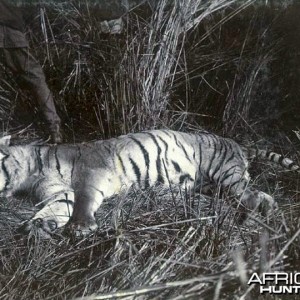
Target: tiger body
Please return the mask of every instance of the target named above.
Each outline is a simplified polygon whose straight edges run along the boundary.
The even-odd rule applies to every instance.
[[[83,144],[37,145],[16,146],[0,145],[0,161],[2,165],[0,176],[0,190],[3,197],[23,190],[31,193],[42,208],[32,219],[26,222],[25,226],[29,231],[38,220],[42,229],[48,232],[65,225],[71,219],[73,225],[84,233],[95,230],[97,226],[94,216],[104,199],[108,198],[133,185],[138,188],[144,189],[159,183],[169,186],[180,186],[185,189],[194,188],[196,184],[212,183],[229,189],[232,194],[238,197],[243,204],[251,209],[266,200],[270,205],[274,205],[273,198],[268,194],[255,190],[248,186],[250,179],[248,171],[248,161],[244,152],[236,142],[207,132],[202,132],[194,134],[164,130],[154,130],[146,132],[130,134],[111,139]]]

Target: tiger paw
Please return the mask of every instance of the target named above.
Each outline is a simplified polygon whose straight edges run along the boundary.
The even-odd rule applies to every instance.
[[[278,210],[278,204],[274,199],[273,197],[265,193],[260,191],[258,195],[259,195],[259,209],[263,215],[267,216],[271,216],[274,212],[276,210]]]
[[[97,230],[98,226],[95,220],[89,220],[87,221],[73,221],[68,227],[68,232],[70,233],[77,238],[83,238],[88,236]]]

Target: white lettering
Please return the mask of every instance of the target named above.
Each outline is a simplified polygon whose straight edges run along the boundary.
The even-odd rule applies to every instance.
[[[272,272],[265,272],[267,273],[263,273],[262,282],[262,284],[266,284],[267,281],[274,282],[274,280],[276,277],[276,273]]]
[[[253,273],[249,280],[247,284],[249,285],[255,283],[263,284],[262,283],[261,278],[260,280],[258,273],[257,275],[256,271],[255,273]]]
[[[272,293],[272,286],[264,287],[265,286],[260,286],[260,293],[263,294],[265,292]]]
[[[276,286],[278,287],[274,286],[272,287],[273,289],[273,293],[276,294],[282,294],[283,290],[283,286]]]
[[[248,281],[248,285],[255,284],[260,284],[260,294],[266,293],[275,294],[300,294],[300,273],[295,273],[289,272],[291,273],[279,272],[266,272],[261,274],[260,277],[257,272],[253,273]]]
[[[298,294],[300,291],[300,286],[293,286],[293,287],[295,294]]]
[[[279,282],[280,280],[281,284],[283,280],[284,284],[289,285],[287,284],[291,284],[291,282],[289,282],[289,274],[287,273],[280,272],[282,273],[274,273],[276,274],[275,278],[275,282],[273,282],[277,285]]]
[[[293,286],[282,286],[282,293],[287,293],[292,294],[293,292]]]
[[[294,276],[294,282],[292,283],[299,285],[300,285],[300,280],[299,282],[300,278],[299,280],[300,274],[300,273],[295,273]]]

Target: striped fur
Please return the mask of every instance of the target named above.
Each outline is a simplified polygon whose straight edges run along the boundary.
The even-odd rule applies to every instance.
[[[248,187],[250,177],[247,170],[248,164],[245,154],[237,143],[230,139],[223,138],[210,133],[204,132],[193,134],[164,130],[154,130],[146,132],[131,134],[108,140],[84,144],[46,145],[41,146],[33,145],[12,146],[4,145],[0,146],[0,161],[2,166],[0,172],[0,190],[3,196],[13,194],[18,191],[29,191],[36,199],[41,208],[32,219],[26,222],[25,227],[27,231],[37,224],[46,232],[51,232],[57,228],[64,226],[71,218],[73,225],[84,233],[95,230],[97,226],[94,215],[104,199],[112,196],[133,185],[138,188],[145,189],[159,182],[167,186],[180,186],[186,188],[194,188],[196,184],[214,183],[228,189],[234,195],[238,197],[245,206],[252,209],[262,202],[274,205],[273,197]],[[254,154],[282,164],[292,170],[299,169],[290,160],[284,159],[276,154],[261,151]]]

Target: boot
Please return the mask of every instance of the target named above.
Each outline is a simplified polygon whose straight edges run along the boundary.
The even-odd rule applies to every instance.
[[[121,34],[123,29],[124,25],[122,18],[118,18],[120,19],[115,19],[107,21],[102,21],[100,24],[100,29],[102,33],[109,34],[113,34],[111,35],[117,34]]]

